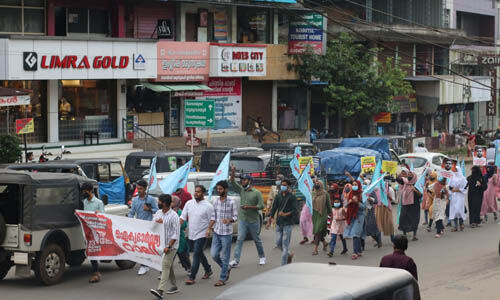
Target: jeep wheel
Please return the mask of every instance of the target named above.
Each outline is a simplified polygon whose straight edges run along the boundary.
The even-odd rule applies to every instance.
[[[135,262],[127,260],[116,260],[115,262],[118,267],[122,270],[125,270],[133,268],[136,264]]]
[[[10,257],[10,256],[5,255],[7,256],[4,256],[4,260],[2,261],[0,261],[0,280],[4,280],[2,279],[6,276],[13,264]]]
[[[77,251],[72,251],[66,263],[70,266],[73,267],[80,266],[85,260],[86,259],[85,252],[84,250],[81,250]]]
[[[5,238],[6,234],[6,223],[4,218],[2,214],[0,212],[0,244],[2,244]]]
[[[64,252],[60,246],[56,244],[49,244],[39,253],[38,253],[34,263],[34,269],[36,277],[42,284],[46,285],[50,285],[58,283],[61,279],[64,273],[65,269],[65,256]]]

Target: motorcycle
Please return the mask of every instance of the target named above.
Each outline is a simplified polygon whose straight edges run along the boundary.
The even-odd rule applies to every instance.
[[[53,155],[51,152],[47,152],[45,149],[45,145],[43,145],[42,148],[42,152],[39,158],[39,162],[41,163],[49,161],[49,160],[48,156],[52,156]],[[67,150],[65,150],[65,146],[63,145],[61,145],[61,150],[60,155],[56,156],[57,157],[53,160],[59,160],[63,159],[63,155],[66,154],[71,154],[71,152]]]

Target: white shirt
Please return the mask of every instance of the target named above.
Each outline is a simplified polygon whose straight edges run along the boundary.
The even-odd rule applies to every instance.
[[[176,240],[172,248],[174,249],[178,249],[180,233],[180,221],[177,213],[171,209],[164,213],[163,210],[158,210],[153,217],[154,221],[161,219],[163,220],[163,225],[165,229],[165,235],[166,247],[170,246],[169,245],[171,240]]]
[[[495,148],[488,148],[486,153],[487,153],[486,157],[488,162],[493,161],[494,163],[495,157]]]
[[[206,237],[206,232],[208,228],[210,221],[212,215],[214,210],[212,204],[205,200],[198,202],[194,199],[188,201],[185,205],[180,218],[188,222],[188,229],[189,233],[188,238],[191,240],[195,240]]]
[[[417,146],[415,149],[415,153],[424,153],[429,151],[424,147],[421,147]]]

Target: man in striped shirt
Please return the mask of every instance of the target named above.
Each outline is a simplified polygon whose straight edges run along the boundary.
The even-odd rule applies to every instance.
[[[163,194],[158,197],[159,206],[162,208],[156,212],[153,218],[154,221],[163,225],[165,229],[165,234],[166,248],[164,248],[164,254],[162,262],[162,270],[161,277],[158,289],[152,289],[149,291],[159,299],[163,299],[163,293],[172,294],[176,293],[179,291],[176,285],[176,281],[174,272],[173,263],[179,243],[180,231],[180,221],[177,213],[171,209],[171,205],[172,199],[171,195]],[[172,286],[167,291],[167,282]]]
[[[222,268],[219,281],[214,286],[223,286],[229,278],[230,272],[229,262],[230,258],[233,227],[233,223],[236,222],[238,214],[236,206],[233,200],[227,197],[228,187],[227,181],[219,181],[216,185],[216,189],[219,195],[219,199],[216,199],[213,203],[214,208],[207,231],[207,238],[213,229],[211,255],[214,261]]]

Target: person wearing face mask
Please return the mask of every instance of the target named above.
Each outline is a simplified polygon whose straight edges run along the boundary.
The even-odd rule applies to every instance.
[[[433,171],[429,174],[428,178],[425,183],[424,188],[424,193],[423,197],[422,208],[424,209],[424,213],[427,212],[429,220],[428,220],[427,224],[425,223],[422,225],[427,225],[427,231],[430,232],[432,228],[432,225],[434,221],[433,213],[434,205],[435,194],[433,192],[432,188],[434,184],[438,181],[437,178],[437,172]]]
[[[276,213],[277,217],[276,224],[276,233],[280,236],[282,252],[282,256],[281,265],[285,265],[292,262],[293,254],[289,249],[290,245],[292,230],[294,223],[294,218],[297,213],[297,201],[295,196],[290,191],[291,182],[285,178],[281,183],[280,192],[274,199],[270,217],[266,225],[266,229],[269,229],[273,221],[273,217]]]
[[[102,201],[96,197],[93,193],[93,184],[86,182],[82,186],[82,194],[85,199],[83,201],[83,209],[86,211],[91,211],[97,213],[104,213],[104,205]],[[92,270],[93,274],[89,281],[91,283],[96,283],[100,281],[102,276],[98,268],[98,260],[91,260]]]
[[[449,200],[450,193],[447,184],[447,179],[443,177],[438,177],[438,179],[430,185],[428,187],[428,192],[431,197],[433,197],[433,208],[432,210],[433,214],[432,218],[435,222],[436,226],[436,233],[435,237],[439,239],[443,233],[444,235],[444,226],[443,222],[446,218],[446,207]],[[432,228],[429,226],[428,231]]]
[[[234,258],[230,263],[230,267],[237,267],[239,264],[243,243],[248,233],[250,234],[256,246],[259,258],[259,265],[266,265],[266,260],[265,255],[261,240],[258,232],[260,227],[260,218],[259,211],[264,208],[263,198],[261,192],[251,186],[252,177],[248,175],[241,176],[241,185],[236,182],[235,177],[235,168],[233,164],[231,168],[230,184],[232,188],[240,194],[240,207],[238,213],[238,217],[239,221],[238,226],[238,235],[236,247],[234,253]]]
[[[480,215],[483,216],[486,223],[488,219],[487,214],[489,213],[493,213],[495,222],[497,219],[497,213],[498,209],[497,200],[497,192],[500,187],[500,182],[498,174],[495,166],[488,166],[487,169],[489,180],[488,178],[487,190],[484,192]]]
[[[413,232],[413,236],[412,240],[417,242],[417,232],[420,221],[420,203],[419,199],[423,196],[414,186],[418,179],[416,174],[408,170],[403,170],[397,180],[397,182],[402,185],[401,196],[401,209],[399,221],[399,225],[398,229],[405,235],[409,232]]]
[[[342,250],[341,255],[342,255],[348,252],[346,241],[343,236],[344,229],[346,225],[346,210],[342,206],[341,200],[337,198],[333,203],[332,215],[332,219],[330,231],[331,235],[330,247],[330,251],[327,255],[330,257],[333,257],[334,250],[336,245],[337,237],[341,239],[343,247],[343,252]]]
[[[329,196],[326,192],[323,187],[323,182],[316,178],[314,178],[313,181],[314,185],[312,195],[313,212],[312,219],[313,223],[314,245],[314,249],[312,255],[318,255],[318,247],[320,242],[324,243],[323,244],[323,251],[327,251],[327,244],[325,238],[327,234],[327,221],[328,217],[332,212],[332,208]]]
[[[344,238],[348,239],[353,238],[353,249],[352,260],[356,260],[362,256],[362,252],[361,239],[363,236],[365,217],[365,206],[362,201],[362,189],[360,189],[360,181],[353,181],[352,185],[347,183],[344,187],[344,201],[347,202],[346,209],[346,223],[347,225],[344,230]]]
[[[275,181],[275,185],[271,186],[271,191],[269,192],[266,204],[267,214],[268,218],[270,216],[271,208],[272,208],[273,200],[280,192],[281,183],[284,179],[284,175],[282,174],[278,174]],[[275,239],[276,244],[275,248],[280,248],[281,242],[281,240],[279,240],[279,236],[277,233]],[[273,216],[273,226],[276,226],[276,216]]]

